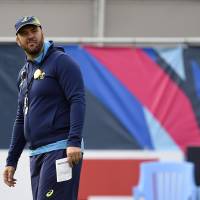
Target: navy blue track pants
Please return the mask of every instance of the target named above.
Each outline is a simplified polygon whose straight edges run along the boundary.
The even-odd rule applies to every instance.
[[[65,181],[61,182],[57,182],[56,173],[56,163],[55,165],[56,160],[67,157],[66,156],[66,150],[58,150],[50,152],[30,157],[30,164],[31,182],[33,198],[33,200],[77,200],[78,198],[78,192],[80,175],[82,163],[82,161],[81,161],[76,165],[72,168],[72,179]]]

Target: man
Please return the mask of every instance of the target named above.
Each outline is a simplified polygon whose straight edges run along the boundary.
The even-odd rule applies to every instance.
[[[16,35],[16,43],[25,51],[26,57],[26,62],[19,73],[18,82],[19,95],[18,96],[18,106],[16,118],[13,128],[11,143],[7,159],[7,164],[4,171],[4,182],[10,187],[14,187],[16,183],[14,175],[17,166],[18,160],[26,144],[30,149],[30,166],[32,191],[34,200],[43,200],[47,199],[56,200],[77,200],[79,182],[82,160],[82,129],[84,120],[85,106],[84,87],[82,77],[79,69],[75,63],[66,55],[61,47],[55,47],[52,41],[44,41],[44,36],[40,22],[36,17],[30,16],[21,18],[15,23]]]

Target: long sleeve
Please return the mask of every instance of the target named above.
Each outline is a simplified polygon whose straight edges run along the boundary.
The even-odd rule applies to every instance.
[[[70,58],[66,55],[64,54],[58,58],[58,61],[56,67],[56,72],[58,79],[59,82],[64,92],[66,98],[70,104],[70,129],[68,139],[68,146],[72,146],[79,147],[81,146],[82,134],[83,125],[84,121],[85,109],[85,100],[84,85],[81,73],[79,68],[75,62]]]
[[[19,101],[17,111],[15,122],[14,122],[12,134],[11,141],[8,154],[7,161],[6,165],[8,166],[12,166],[16,168],[17,166],[18,161],[21,154],[25,146],[26,142],[24,136],[24,123],[23,108]]]

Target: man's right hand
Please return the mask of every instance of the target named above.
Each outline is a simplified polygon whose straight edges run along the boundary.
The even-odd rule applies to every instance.
[[[14,177],[15,172],[15,168],[11,166],[6,166],[4,170],[3,176],[4,180],[4,183],[10,187],[14,187],[16,183],[16,179]]]

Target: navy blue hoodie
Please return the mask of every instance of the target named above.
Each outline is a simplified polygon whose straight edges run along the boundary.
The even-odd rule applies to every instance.
[[[19,92],[18,99],[18,106],[16,118],[13,128],[11,143],[7,160],[7,166],[12,166],[16,167],[19,158],[27,142],[29,149],[35,149],[41,146],[56,142],[62,140],[67,139],[67,146],[81,147],[82,131],[84,121],[85,105],[84,85],[80,70],[76,63],[67,55],[66,55],[61,47],[55,47],[52,43],[40,65],[38,65],[28,60],[19,74],[18,83]],[[34,73],[39,67],[45,74],[43,79],[33,79]],[[27,86],[29,87],[28,92],[28,110],[27,114],[24,114],[24,98],[27,90]]]

